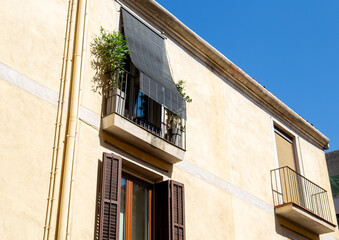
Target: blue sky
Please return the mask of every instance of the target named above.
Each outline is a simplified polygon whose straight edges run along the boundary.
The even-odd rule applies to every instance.
[[[261,84],[296,112],[312,124],[330,139],[330,152],[339,149],[339,76],[338,72],[339,66],[339,0],[300,0],[296,1],[288,0],[263,0],[259,1],[247,0],[228,1],[216,0],[203,1],[199,0],[192,1],[174,0],[156,0],[181,21]]]

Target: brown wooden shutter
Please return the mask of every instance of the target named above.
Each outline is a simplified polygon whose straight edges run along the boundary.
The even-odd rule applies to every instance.
[[[102,180],[101,203],[100,228],[100,240],[119,240],[119,226],[120,204],[121,180],[122,159],[119,157],[112,154],[104,153],[103,168]]]
[[[185,240],[185,231],[184,220],[185,216],[184,211],[184,185],[180,183],[175,181],[171,181],[172,209],[172,239],[175,240]]]
[[[156,230],[155,235],[157,240],[185,240],[185,221],[184,196],[184,184],[171,180],[169,181],[162,182],[155,185],[155,226]]]

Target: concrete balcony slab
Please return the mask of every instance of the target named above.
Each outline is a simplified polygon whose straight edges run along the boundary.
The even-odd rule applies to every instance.
[[[290,203],[283,204],[281,205],[275,206],[275,213],[280,216],[293,222],[305,228],[310,231],[320,235],[321,234],[332,232],[335,230],[336,225],[322,218],[302,207],[294,203],[290,202]]]
[[[134,146],[168,163],[173,164],[178,162],[183,161],[184,157],[185,150],[174,145],[165,140],[160,137],[153,134],[129,120],[115,113],[109,115],[102,118],[102,125],[103,129],[111,134],[115,137],[124,142]]]

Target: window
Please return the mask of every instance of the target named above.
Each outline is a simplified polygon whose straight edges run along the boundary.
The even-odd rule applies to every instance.
[[[122,173],[122,158],[114,155],[104,153],[103,169],[102,174],[101,207],[100,220],[100,240],[148,240],[155,239],[160,240],[185,239],[184,192],[184,185],[178,182],[172,180],[166,181],[152,185],[126,173]],[[154,221],[151,219],[154,215]],[[151,212],[154,208],[154,213]]]
[[[130,62],[130,70],[131,74],[128,76],[126,86],[126,102],[123,114],[127,118],[131,120],[142,127],[158,136],[162,136],[164,125],[161,124],[164,122],[163,115],[163,109],[162,105],[150,98],[145,93],[141,91],[140,86],[140,79],[139,70],[135,68],[132,62]]]
[[[277,128],[275,128],[275,137],[277,153],[278,157],[279,167],[283,167],[287,166],[291,168],[292,170],[297,171],[298,168],[297,159],[295,156],[293,138],[281,130]]]
[[[122,173],[121,184],[120,216],[119,233],[119,240],[129,239],[136,240],[151,240],[151,227],[152,223],[151,219],[152,213],[152,190],[153,186],[150,184],[125,173]]]

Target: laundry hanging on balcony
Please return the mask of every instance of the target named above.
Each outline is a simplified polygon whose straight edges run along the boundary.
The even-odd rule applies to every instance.
[[[124,9],[122,9],[123,17],[123,23],[126,41],[130,52],[130,56],[133,63],[140,71],[140,89],[150,98],[163,105],[171,111],[186,120],[186,103],[178,91],[172,78],[167,57],[164,39],[158,34],[144,24]]]

